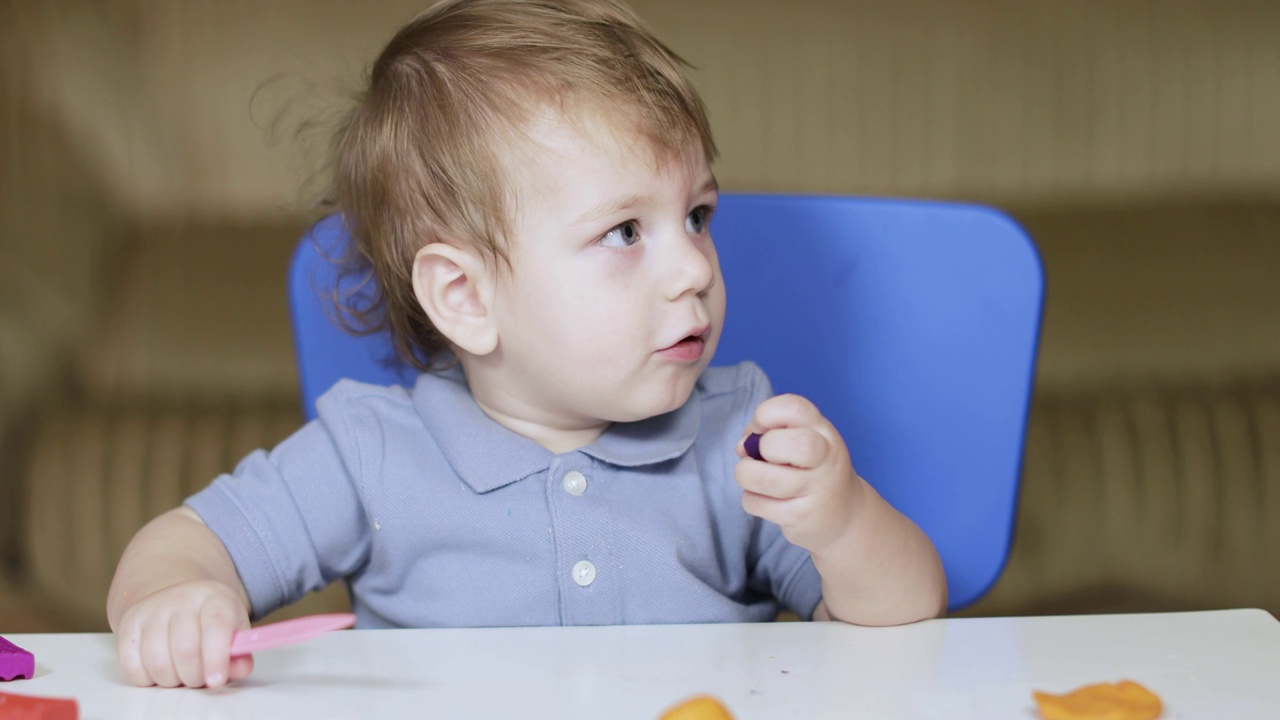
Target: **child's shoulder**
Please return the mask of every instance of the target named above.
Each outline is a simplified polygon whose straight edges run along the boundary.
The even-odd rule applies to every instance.
[[[317,413],[322,417],[342,416],[347,417],[364,414],[379,415],[397,414],[403,412],[412,412],[413,402],[412,395],[413,389],[398,385],[379,385],[347,379],[342,379],[319,397],[316,402]]]
[[[420,407],[426,406],[456,410],[459,406],[471,404],[470,394],[464,377],[458,369],[453,368],[442,371],[421,373],[410,385],[387,384],[374,384],[348,379],[341,380],[317,399],[317,411],[321,417],[338,415],[349,418],[356,415],[385,418],[400,416],[416,425]]]
[[[332,387],[321,396],[319,402],[327,399],[331,402],[350,403],[380,403],[384,402],[393,404],[410,402],[411,389],[398,385],[382,385],[369,383],[348,379],[341,379]]]

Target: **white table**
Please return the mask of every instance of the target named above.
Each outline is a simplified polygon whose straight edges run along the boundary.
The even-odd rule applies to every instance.
[[[1261,610],[1169,614],[938,620],[898,628],[868,629],[833,623],[444,630],[343,631],[299,645],[258,653],[255,675],[239,685],[217,690],[135,688],[125,684],[115,665],[113,637],[103,634],[8,635],[10,640],[36,653],[37,667],[34,680],[0,684],[0,691],[78,698],[85,720],[117,718],[222,718],[237,720],[291,718],[570,718],[655,720],[664,709],[693,694],[710,693],[723,700],[739,720],[920,718],[1035,719],[1032,688],[1061,692],[1089,683],[1132,678],[1163,696],[1167,718],[1280,718],[1280,622]]]

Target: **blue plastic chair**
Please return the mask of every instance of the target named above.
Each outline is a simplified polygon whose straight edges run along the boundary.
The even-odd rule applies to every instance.
[[[753,359],[768,373],[777,392],[795,392],[812,399],[843,434],[858,472],[929,535],[940,553],[947,574],[952,611],[980,599],[998,577],[1009,554],[1042,307],[1043,273],[1034,245],[1013,221],[990,208],[952,203],[851,198],[724,194],[712,224],[729,298],[726,324],[714,365]],[[340,221],[330,216],[303,238],[291,262],[289,285],[305,414],[314,418],[314,400],[341,377],[376,383],[412,383],[413,372],[387,361],[393,353],[385,336],[351,337],[330,323],[320,289],[332,288],[334,271],[327,261],[346,242]]]

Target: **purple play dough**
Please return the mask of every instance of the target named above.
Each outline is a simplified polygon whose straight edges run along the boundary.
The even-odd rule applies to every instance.
[[[30,679],[34,676],[34,657],[32,653],[17,646],[0,636],[0,681],[11,681],[19,678]]]

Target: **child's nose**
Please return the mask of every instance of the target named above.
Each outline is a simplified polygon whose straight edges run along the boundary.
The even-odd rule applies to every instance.
[[[714,287],[716,274],[714,269],[716,261],[714,247],[709,238],[690,238],[686,236],[673,240],[671,261],[666,275],[669,279],[666,284],[668,300],[675,300],[686,294],[691,293],[701,296]]]

